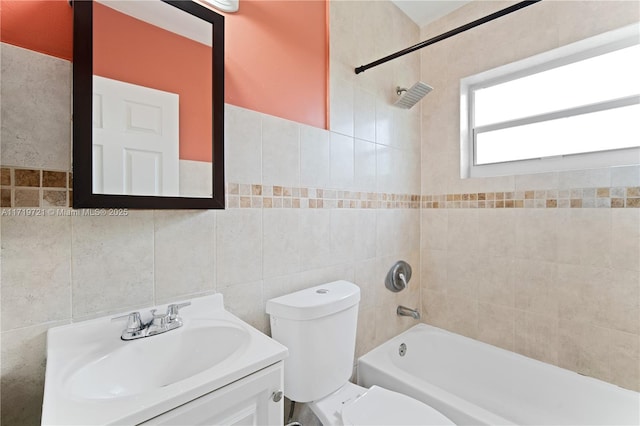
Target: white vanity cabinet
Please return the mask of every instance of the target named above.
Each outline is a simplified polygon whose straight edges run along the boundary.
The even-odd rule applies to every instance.
[[[279,362],[169,411],[141,424],[142,425],[171,425],[175,426],[192,425],[210,426],[219,425],[240,425],[244,426],[253,425],[283,425],[283,362]]]

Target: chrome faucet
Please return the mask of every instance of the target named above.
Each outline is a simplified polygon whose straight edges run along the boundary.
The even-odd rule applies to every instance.
[[[420,318],[420,314],[417,309],[413,309],[400,305],[399,304],[396,311],[397,315],[402,316],[409,316],[417,320],[421,319]]]
[[[156,314],[156,308],[150,311],[152,316],[151,320],[145,324],[142,320],[139,312],[134,312],[113,318],[112,321],[127,318],[127,327],[122,331],[121,339],[127,341],[151,336],[159,334],[181,327],[183,324],[182,320],[178,315],[179,309],[191,305],[191,301],[179,304],[168,304],[166,313],[162,314]]]

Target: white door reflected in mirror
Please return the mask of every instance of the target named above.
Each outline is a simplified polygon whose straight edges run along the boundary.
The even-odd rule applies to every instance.
[[[93,76],[93,193],[105,194],[179,196],[179,94],[172,93],[97,76]]]

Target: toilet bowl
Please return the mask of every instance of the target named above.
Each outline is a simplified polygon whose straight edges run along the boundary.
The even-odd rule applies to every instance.
[[[439,412],[426,404],[405,395],[376,386],[367,389],[352,383],[348,382],[335,392],[320,400],[309,403],[309,407],[312,411],[324,425],[341,426],[354,426],[377,425],[383,426],[436,425],[455,425],[449,419]]]
[[[445,416],[426,404],[402,394],[375,386],[367,389],[349,382],[353,371],[360,288],[354,284],[346,281],[336,281],[268,300],[265,308],[270,317],[272,337],[286,346],[290,356],[284,360],[284,393],[291,401],[307,403],[311,410],[324,426],[356,425],[360,426],[369,425],[401,426],[406,425],[454,425]]]

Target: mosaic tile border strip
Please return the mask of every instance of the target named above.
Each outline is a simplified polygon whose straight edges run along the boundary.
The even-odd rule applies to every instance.
[[[352,208],[371,209],[386,208],[384,209],[401,208],[420,209],[420,195],[414,194],[381,193],[361,191],[351,191],[319,188],[297,187],[291,187],[272,185],[227,183],[226,188],[226,208],[301,208],[320,209],[324,208],[333,209]]]
[[[72,200],[72,173],[65,171],[11,167],[1,166],[0,171],[0,207],[70,207]]]
[[[426,209],[437,208],[640,208],[640,186],[636,187],[615,187],[585,188],[557,190],[533,190],[509,192],[469,193],[437,195],[422,195],[421,200],[421,206]]]
[[[254,184],[226,183],[226,207],[230,209],[237,208],[285,208],[336,209],[349,208],[372,209],[409,209],[466,208],[640,208],[640,186],[628,187],[614,187],[584,188],[557,190],[534,190],[507,192],[491,192],[426,195],[337,190],[333,189]],[[36,207],[70,207],[72,200],[72,172],[2,166],[0,188],[1,194],[0,207],[17,207],[21,208]]]
[[[345,191],[329,189],[288,187],[253,184],[242,184],[228,183],[226,190],[226,208],[371,208],[378,209],[401,208],[422,208],[426,209],[439,208],[640,208],[640,187],[584,188],[560,190],[534,190],[507,192],[493,192],[428,195],[384,193]]]

